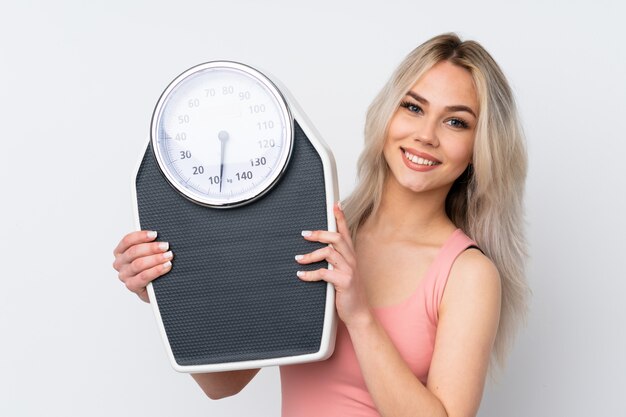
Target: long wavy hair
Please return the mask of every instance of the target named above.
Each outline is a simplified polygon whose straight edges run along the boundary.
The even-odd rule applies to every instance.
[[[487,51],[475,41],[462,41],[456,34],[450,33],[434,37],[412,51],[403,61],[369,107],[364,130],[365,147],[358,161],[358,182],[353,192],[343,203],[349,226],[354,239],[360,225],[379,208],[385,180],[389,170],[383,154],[383,148],[390,120],[408,91],[428,70],[441,61],[448,61],[469,71],[473,79],[479,102],[479,111],[472,163],[454,183],[447,196],[445,207],[448,217],[471,238],[476,241],[483,252],[494,262],[501,276],[502,296],[500,320],[491,360],[502,368],[519,325],[525,320],[529,290],[525,277],[526,244],[524,235],[523,198],[527,166],[527,159],[524,136],[520,124],[512,91],[502,71]]]

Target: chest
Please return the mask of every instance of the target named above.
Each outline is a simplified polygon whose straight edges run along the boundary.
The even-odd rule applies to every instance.
[[[436,256],[438,247],[423,246],[408,242],[383,242],[360,240],[355,250],[359,277],[367,295],[371,307],[385,307],[399,304],[410,296],[416,290]]]

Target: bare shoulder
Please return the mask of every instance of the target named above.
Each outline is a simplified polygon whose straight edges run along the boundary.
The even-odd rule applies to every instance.
[[[468,249],[458,256],[451,269],[439,309],[439,317],[434,351],[429,374],[428,387],[442,402],[450,415],[476,415],[482,395],[492,347],[496,336],[500,314],[501,296],[500,277],[494,263],[477,249]]]
[[[476,302],[487,306],[491,305],[491,309],[499,309],[501,294],[501,282],[499,273],[494,263],[485,255],[477,249],[472,248],[466,250],[459,255],[455,261],[450,272],[442,301],[440,307],[440,314],[447,310],[452,306],[460,305],[467,303],[476,306]]]
[[[473,275],[488,275],[499,279],[499,275],[495,264],[484,254],[479,250],[475,248],[470,248],[460,253],[454,263],[451,271],[451,275],[457,272]]]
[[[488,295],[488,293],[500,293],[500,275],[494,263],[487,256],[477,249],[472,248],[464,251],[459,255],[452,266],[446,287],[446,293],[461,291],[466,294],[464,298],[471,295],[480,296],[480,294]]]

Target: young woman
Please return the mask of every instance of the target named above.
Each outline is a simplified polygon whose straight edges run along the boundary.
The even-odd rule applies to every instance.
[[[455,34],[446,34],[433,38],[409,53],[368,109],[365,131],[365,148],[359,160],[359,183],[349,198],[334,207],[338,231],[303,231],[303,239],[329,244],[309,254],[296,254],[296,263],[305,264],[325,260],[335,268],[297,273],[303,281],[324,280],[334,284],[339,322],[335,354],[326,361],[281,367],[283,416],[476,416],[490,363],[502,364],[516,326],[525,313],[528,290],[523,273],[525,247],[522,226],[522,201],[526,171],[525,147],[510,87],[495,61],[477,42],[460,40]],[[173,255],[164,243],[153,242],[156,234],[143,231],[127,234],[115,250],[114,266],[125,285],[147,302],[146,284],[169,271]],[[238,393],[259,371],[251,370],[192,375],[209,397],[220,398]]]

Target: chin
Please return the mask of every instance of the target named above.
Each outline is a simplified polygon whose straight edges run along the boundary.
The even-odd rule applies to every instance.
[[[404,189],[417,193],[427,191],[430,189],[428,184],[426,184],[422,182],[417,182],[413,179],[412,181],[408,179],[403,179],[399,181],[398,180],[398,184]]]

